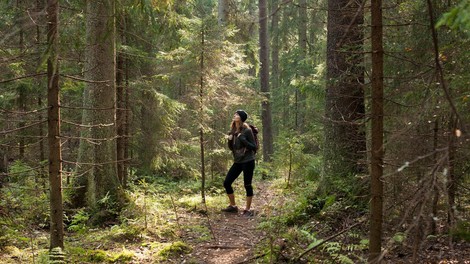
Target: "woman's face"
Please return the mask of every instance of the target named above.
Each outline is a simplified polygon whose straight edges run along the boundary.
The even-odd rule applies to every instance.
[[[239,113],[235,113],[233,117],[233,121],[236,122],[241,122],[241,119],[239,115],[237,114]]]

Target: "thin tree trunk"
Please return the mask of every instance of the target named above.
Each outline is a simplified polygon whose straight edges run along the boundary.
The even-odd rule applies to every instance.
[[[123,52],[118,52],[117,58],[116,79],[116,107],[117,105],[116,114],[116,124],[117,140],[116,144],[117,168],[118,179],[119,179],[121,185],[125,188],[126,184],[125,179],[125,153],[124,155],[125,147],[125,104],[124,100],[125,96],[124,91],[124,80],[125,68],[124,70],[125,60]],[[124,22],[126,14],[122,13],[120,22],[119,31],[120,40],[123,45],[125,43]]]
[[[434,184],[434,190],[432,204],[432,214],[430,218],[431,224],[431,234],[435,235],[437,234],[437,230],[436,221],[434,220],[437,216],[438,212],[439,190],[437,184]],[[434,122],[433,137],[433,153],[434,151],[433,160],[434,166],[437,166],[437,161],[438,163],[437,157],[438,139],[439,139],[438,135],[439,131],[439,122],[437,118],[436,118]]]
[[[205,170],[205,163],[204,140],[204,57],[205,55],[204,50],[205,40],[205,36],[204,23],[201,30],[201,46],[200,69],[200,89],[199,93],[200,105],[199,114],[200,118],[199,122],[200,142],[200,147],[201,169],[201,189],[202,203],[205,203],[206,199],[205,198],[205,183],[206,179]]]
[[[17,100],[18,110],[23,112],[26,111],[26,93],[25,89],[27,89],[22,85],[21,84],[18,88],[18,98]],[[18,146],[19,150],[19,159],[24,159],[25,149],[25,130],[23,129],[18,133],[20,134]],[[20,25],[19,34],[19,49],[23,50],[24,42],[24,31],[23,26]],[[21,12],[22,8],[22,2],[21,0],[17,0],[16,5],[17,5],[17,9]],[[18,127],[20,128],[25,126],[27,124],[23,121],[22,121],[18,123]],[[20,17],[22,14],[20,12]],[[21,16],[20,19],[21,21]]]
[[[383,203],[383,184],[382,180],[383,172],[383,157],[384,153],[383,144],[383,135],[384,131],[383,124],[383,108],[384,104],[383,93],[384,88],[383,77],[383,39],[382,16],[382,0],[376,0],[371,2],[371,13],[372,27],[371,31],[372,53],[372,82],[371,135],[371,196],[369,242],[369,263],[376,263],[380,262],[382,239]]]
[[[280,86],[279,65],[279,47],[280,49],[279,40],[280,42],[279,33],[279,26],[280,10],[277,9],[279,2],[278,0],[272,0],[272,6],[270,14],[272,14],[271,21],[271,64],[272,62],[271,69],[271,86],[273,93],[278,95],[275,97],[284,98],[286,97],[280,95],[281,91],[279,90]],[[283,99],[281,102],[282,104],[280,108],[283,109],[288,107],[288,104],[285,104]],[[286,122],[288,120],[285,118],[283,118],[283,122]],[[274,10],[278,10],[274,13],[273,12]]]
[[[448,230],[452,230],[455,225],[455,205],[456,187],[455,166],[456,144],[456,140],[454,132],[455,132],[455,125],[456,121],[454,115],[451,114],[449,123],[448,136],[448,169],[446,186],[447,192],[447,226]],[[449,236],[449,241],[451,247],[452,244],[452,236]]]
[[[299,7],[298,11],[299,13],[298,42],[300,53],[300,60],[305,60],[307,56],[307,27],[308,23],[307,8],[307,0],[299,0]],[[304,121],[303,121],[305,113],[304,112],[306,108],[304,96],[299,88],[296,88],[295,93],[295,107],[296,111],[295,118],[295,128],[301,130],[303,125]],[[304,77],[308,74],[305,70],[305,62],[301,64],[300,76]]]
[[[260,76],[261,92],[264,98],[261,104],[262,110],[261,116],[263,127],[263,160],[267,162],[271,161],[271,156],[273,152],[272,123],[270,99],[269,78],[269,44],[267,22],[268,22],[267,9],[267,0],[259,0],[259,20],[260,26],[259,35],[260,55],[259,53],[260,61]]]
[[[124,173],[123,178],[124,176],[124,182],[127,183],[128,179],[129,164],[130,152],[129,148],[130,136],[131,108],[130,110],[129,101],[130,96],[129,83],[129,61],[127,58],[125,61],[125,112],[124,135],[125,135],[124,142]],[[127,26],[127,21],[128,17],[126,16],[124,21],[125,25],[125,30]]]
[[[63,238],[64,234],[63,225],[62,181],[61,173],[62,169],[61,158],[60,130],[59,87],[58,48],[58,0],[48,0],[48,6],[47,10],[48,18],[48,33],[47,37],[49,48],[49,55],[47,63],[48,83],[48,131],[49,153],[49,170],[50,192],[50,224],[51,222],[50,233],[51,237],[50,244],[50,250],[57,247],[64,248],[64,243]]]
[[[36,27],[36,46],[38,54],[41,54],[41,40],[42,34],[40,25],[43,25],[44,17],[41,13],[44,7],[44,0],[36,0],[36,21],[38,21]],[[38,133],[40,138],[39,147],[39,161],[42,162],[46,159],[45,153],[44,140],[42,140],[44,136],[44,124],[42,123],[43,117],[43,113],[38,113],[38,120],[41,122],[38,127]],[[42,88],[42,77],[37,77],[36,80],[36,84],[38,88],[37,103],[38,109],[42,109],[43,105],[42,97],[44,96]],[[46,192],[46,175],[44,170],[41,170],[39,174],[39,179],[41,182],[45,194]],[[39,69],[41,62],[41,56],[38,56],[37,61],[37,66]]]

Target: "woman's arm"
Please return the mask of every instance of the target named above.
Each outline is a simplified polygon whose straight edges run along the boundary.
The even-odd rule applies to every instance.
[[[228,148],[232,151],[233,151],[233,147],[234,137],[232,133],[230,131],[227,138],[227,140]]]

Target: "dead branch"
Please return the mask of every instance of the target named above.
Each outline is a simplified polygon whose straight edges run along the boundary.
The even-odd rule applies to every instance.
[[[46,121],[48,120],[44,120],[44,121],[33,123],[32,124],[21,127],[14,129],[10,130],[0,131],[0,135],[2,135],[18,131],[34,126],[44,123],[48,122]]]
[[[9,110],[2,108],[0,108],[0,113],[7,113],[12,114],[25,115],[35,113],[37,113],[41,111],[47,110],[48,108],[35,109],[30,111],[15,111]]]
[[[88,125],[76,123],[70,121],[62,120],[60,121],[63,123],[68,124],[80,127],[88,128],[99,127],[99,128],[112,126],[116,123],[102,124]]]
[[[107,83],[110,82],[106,80],[104,81],[98,81],[88,80],[74,76],[62,74],[60,74],[60,76],[71,79],[78,81],[89,83]]]
[[[18,80],[23,79],[34,77],[42,76],[48,74],[44,72],[41,73],[31,74],[29,75],[21,76],[9,79],[1,80],[0,79],[0,83],[5,83],[14,81]]]

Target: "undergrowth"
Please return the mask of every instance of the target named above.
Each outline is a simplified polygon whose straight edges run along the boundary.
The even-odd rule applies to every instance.
[[[278,179],[273,182],[271,190],[276,198],[266,207],[263,220],[259,227],[268,235],[263,244],[257,249],[264,254],[264,262],[269,263],[358,263],[366,261],[364,253],[368,246],[368,241],[360,226],[356,229],[352,229],[339,236],[326,242],[325,239],[332,236],[355,223],[363,220],[362,213],[365,209],[349,200],[339,199],[334,196],[316,197],[316,183],[312,181],[299,182],[288,189],[280,187],[285,185],[285,179]],[[314,254],[308,251],[314,247]]]
[[[9,210],[6,215],[0,217],[1,228],[0,237],[0,263],[54,263],[122,263],[139,262],[137,252],[145,252],[146,257],[150,263],[157,263],[192,251],[191,247],[179,239],[182,231],[189,230],[201,241],[211,240],[211,235],[205,223],[193,223],[189,226],[181,220],[181,214],[204,214],[207,209],[220,208],[225,200],[223,193],[222,180],[218,178],[206,181],[206,207],[201,203],[200,182],[193,180],[173,180],[163,177],[137,177],[130,183],[126,193],[129,201],[119,214],[118,221],[106,227],[95,227],[90,224],[91,213],[86,209],[72,210],[66,210],[65,227],[65,248],[64,252],[49,251],[49,236],[47,228],[48,220],[48,199],[43,191],[31,192],[16,186],[34,186],[34,182],[21,182],[23,178],[11,179],[8,187],[2,189],[5,200],[0,201],[4,205],[9,202]],[[21,163],[18,170],[26,170]]]

